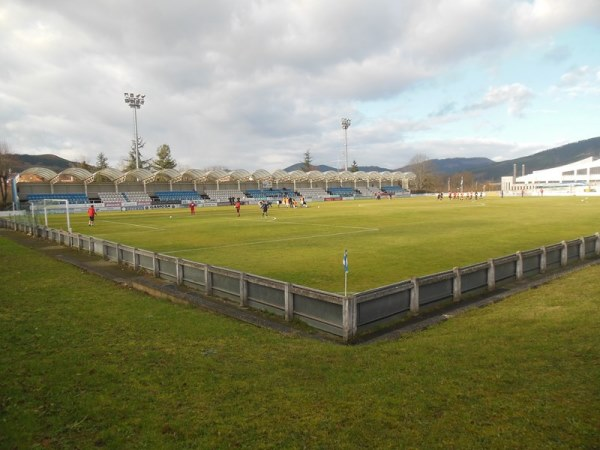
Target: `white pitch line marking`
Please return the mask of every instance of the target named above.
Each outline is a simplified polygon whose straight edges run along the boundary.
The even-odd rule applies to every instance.
[[[165,230],[164,228],[142,225],[116,221],[106,220],[102,220],[102,222],[119,224],[120,225],[125,225],[134,227],[145,228],[161,231]]]
[[[278,225],[284,225],[288,224],[309,226],[329,228],[337,228],[357,230],[366,231],[379,231],[379,228],[367,227],[362,227],[343,225],[322,224],[318,223],[310,223],[299,221],[292,221],[278,218],[274,216],[270,216],[273,220],[278,219]],[[243,219],[240,221],[247,221],[256,222],[252,219]],[[265,218],[259,218],[259,220],[263,220]]]
[[[300,236],[278,239],[243,242],[237,242],[223,245],[209,246],[186,249],[165,252],[163,251],[164,254],[172,254],[197,251],[201,250],[247,246],[265,244],[307,239],[316,238],[348,235],[380,230],[373,228],[366,228],[360,230],[344,232],[320,234]]]
[[[285,224],[290,224],[309,225],[317,227],[324,227],[335,228],[350,229],[368,231],[379,231],[379,228],[366,227],[362,227],[343,225],[320,224],[318,223],[308,224],[305,222],[298,222],[292,221],[280,220],[279,224],[280,223]]]

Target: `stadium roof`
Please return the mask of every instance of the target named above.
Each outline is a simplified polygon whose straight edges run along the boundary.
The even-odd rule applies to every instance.
[[[57,173],[49,169],[43,168],[35,167],[24,170],[19,176],[26,180],[28,175],[32,175],[41,179],[45,181],[49,181],[56,177]]]
[[[124,172],[111,168],[106,168],[93,173],[81,168],[68,168],[58,174],[50,169],[35,167],[23,171],[20,175],[32,175],[42,180],[57,183],[74,178],[89,183],[99,179],[107,179],[113,182],[119,183],[129,180],[147,183],[158,180],[175,182],[180,181],[215,182],[270,181],[274,182],[323,181],[327,182],[340,181],[365,181],[390,182],[415,179],[415,175],[410,172],[372,172],[329,171],[323,172],[316,170],[305,172],[298,170],[288,172],[281,170],[277,170],[271,173],[263,169],[251,173],[243,169],[228,171],[220,169],[216,170],[205,170],[191,169],[180,171],[173,169],[165,169],[153,172],[146,169],[136,169]],[[28,179],[24,176],[23,181]]]

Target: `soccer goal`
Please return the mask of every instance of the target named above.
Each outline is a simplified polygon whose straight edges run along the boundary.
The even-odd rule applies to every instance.
[[[69,233],[72,231],[70,220],[70,205],[68,199],[43,199],[36,201],[30,202],[31,219],[35,225],[45,224],[44,226],[48,227],[48,214],[66,214],[66,219],[67,229]]]

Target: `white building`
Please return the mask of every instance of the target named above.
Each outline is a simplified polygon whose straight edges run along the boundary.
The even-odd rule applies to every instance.
[[[588,158],[559,167],[535,171],[526,175],[524,165],[521,176],[516,177],[516,164],[513,176],[501,177],[501,191],[505,195],[600,195],[600,163],[600,159]]]

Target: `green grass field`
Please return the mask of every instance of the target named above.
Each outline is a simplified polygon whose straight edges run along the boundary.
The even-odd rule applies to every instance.
[[[431,197],[388,200],[362,200],[311,204],[309,208],[291,209],[272,207],[267,218],[263,218],[258,206],[244,206],[238,219],[233,207],[199,208],[193,217],[187,209],[128,212],[99,212],[94,228],[88,227],[85,213],[71,218],[73,231],[92,235],[108,240],[187,259],[235,269],[332,292],[343,292],[344,282],[342,259],[344,249],[348,249],[350,270],[347,290],[357,292],[407,279],[484,261],[488,259],[593,234],[599,230],[600,198],[567,197],[563,198],[502,198],[490,196],[478,201],[439,201]],[[65,217],[50,217],[50,226],[66,228]]]
[[[0,237],[0,448],[221,449],[233,448],[306,449],[404,448],[443,449],[517,448],[532,449],[597,448],[600,437],[600,283],[600,266],[591,267],[483,309],[475,310],[418,333],[397,340],[354,347],[283,335],[187,306],[170,304],[106,281]],[[228,223],[217,211],[192,219],[179,217],[179,222],[201,228],[200,222]],[[135,222],[160,224],[167,220],[158,213]],[[113,233],[126,236],[123,223],[110,225]],[[97,231],[109,226],[108,218],[100,216]],[[423,209],[436,207],[416,201]]]

